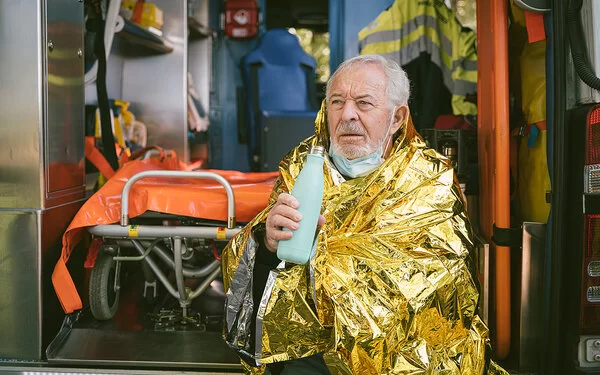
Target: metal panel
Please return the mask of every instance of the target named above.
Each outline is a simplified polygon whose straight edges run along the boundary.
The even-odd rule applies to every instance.
[[[16,208],[39,209],[60,204],[83,196],[84,177],[83,172],[83,62],[79,55],[83,39],[83,5],[77,1],[59,0],[50,2],[46,15],[45,1],[0,0],[0,44],[3,48],[0,70],[0,162],[0,208]]]
[[[192,75],[194,80],[195,88],[200,98],[200,102],[208,113],[211,82],[212,60],[212,36],[207,37],[188,42],[188,70]],[[209,19],[208,20],[209,5],[209,0],[190,0],[187,5],[194,8],[193,17],[203,25],[208,25]]]
[[[18,211],[0,210],[0,359],[17,360],[42,360],[44,347],[58,331],[64,314],[52,289],[51,280],[51,273],[60,253],[62,235],[77,211],[83,203],[83,199],[70,204],[46,210],[38,210]]]
[[[89,322],[84,326],[74,327],[60,344],[56,351],[51,350],[54,345],[49,346],[48,355],[49,363],[76,366],[114,366],[129,367],[197,368],[231,370],[240,368],[240,359],[225,343],[220,332],[170,331],[158,331],[134,329],[118,330],[111,327],[111,322],[104,324],[97,322]]]
[[[2,60],[0,67],[0,208],[41,208],[43,204],[43,196],[40,167],[43,161],[40,153],[42,113],[42,63],[41,1],[0,0],[0,46],[2,46]]]
[[[525,222],[523,228],[522,266],[521,281],[520,337],[520,367],[524,369],[538,369],[541,360],[540,356],[542,345],[543,329],[542,322],[543,310],[545,251],[546,225],[541,223]]]
[[[47,96],[47,108],[45,125],[46,187],[48,201],[58,195],[68,195],[70,189],[80,196],[85,183],[83,166],[84,150],[84,135],[83,42],[84,27],[83,22],[83,3],[71,0],[53,0],[47,2],[46,16],[47,74],[46,88]]]
[[[200,101],[206,112],[208,113],[210,93],[210,88],[212,52],[211,37],[206,37],[206,38],[199,40],[190,43],[188,49],[188,70],[192,75],[194,83],[194,87],[198,93]]]
[[[480,293],[478,314],[488,326],[490,323],[489,315],[490,301],[490,280],[491,276],[490,269],[490,245],[483,240],[482,238],[477,236],[474,241],[475,245],[475,256],[477,276],[479,283]]]
[[[32,360],[39,359],[41,351],[41,304],[39,246],[40,233],[39,218],[40,211],[17,212],[13,211],[0,211],[0,286],[0,331],[2,335],[0,342],[0,358]]]
[[[153,2],[163,10],[164,20],[163,32],[166,39],[173,45],[174,49],[171,53],[159,55],[141,55],[129,56],[123,62],[122,99],[132,102],[131,109],[148,128],[148,144],[175,150],[181,160],[189,160],[187,138],[187,87],[186,83],[187,61],[187,8],[186,1],[158,0]]]
[[[596,369],[600,368],[600,336],[583,335],[579,337],[579,341],[577,347],[578,348],[577,355],[577,366],[587,369],[595,368]]]
[[[302,141],[314,134],[316,113],[310,112],[305,112],[289,113],[273,111],[263,111],[263,119],[264,123],[261,142],[261,149],[259,166],[261,171],[277,171],[281,159],[290,151]]]

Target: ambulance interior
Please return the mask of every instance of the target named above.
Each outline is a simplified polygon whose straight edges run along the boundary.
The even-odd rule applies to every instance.
[[[0,69],[0,176],[0,368],[0,373],[34,368],[59,372],[71,368],[159,372],[163,370],[241,372],[240,360],[222,339],[225,291],[220,276],[220,254],[229,239],[266,205],[282,157],[299,142],[314,133],[314,121],[323,100],[328,77],[343,60],[359,54],[378,53],[396,60],[405,68],[411,82],[410,110],[413,122],[425,141],[453,164],[477,241],[475,258],[480,289],[479,313],[490,328],[493,358],[514,374],[560,374],[600,372],[600,259],[600,207],[596,198],[600,111],[597,81],[600,63],[600,5],[592,0],[549,1],[521,0],[437,0],[421,3],[413,0],[227,0],[85,0],[43,0],[24,2],[0,1],[0,44],[8,47]],[[206,202],[183,190],[188,186],[206,191]],[[570,48],[587,56],[587,62],[573,63]]]

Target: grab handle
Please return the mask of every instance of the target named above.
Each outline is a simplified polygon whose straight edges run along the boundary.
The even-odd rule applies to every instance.
[[[142,179],[150,177],[184,178],[198,178],[211,179],[217,181],[225,188],[228,201],[228,212],[227,229],[232,229],[236,226],[235,211],[235,199],[233,190],[230,184],[225,178],[218,174],[213,172],[191,171],[143,171],[132,176],[126,183],[123,189],[121,199],[121,226],[128,226],[128,203],[130,190],[134,183]]]

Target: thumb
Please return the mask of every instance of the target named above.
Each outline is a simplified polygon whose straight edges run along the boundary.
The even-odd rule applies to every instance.
[[[321,226],[326,222],[326,220],[324,216],[322,215],[320,215],[318,221],[318,225]]]

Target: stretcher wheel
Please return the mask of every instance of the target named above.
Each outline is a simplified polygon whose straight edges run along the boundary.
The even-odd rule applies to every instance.
[[[92,314],[98,320],[110,320],[115,314],[118,307],[120,288],[115,291],[116,263],[112,256],[101,251],[92,270],[90,278],[89,301]]]

